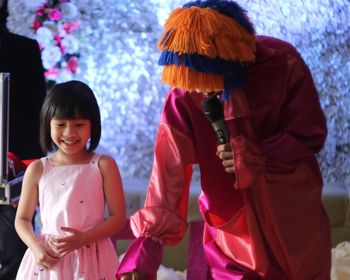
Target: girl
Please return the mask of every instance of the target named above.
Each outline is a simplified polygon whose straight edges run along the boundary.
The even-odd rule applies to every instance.
[[[106,279],[115,279],[115,272],[118,262],[114,246],[108,237],[120,230],[125,225],[125,205],[121,179],[118,168],[115,162],[110,156],[102,155],[93,152],[98,145],[101,133],[101,128],[99,108],[92,90],[82,82],[72,81],[55,85],[46,98],[41,113],[40,136],[40,144],[45,152],[51,152],[48,156],[34,162],[27,169],[24,177],[21,196],[14,225],[19,235],[29,248],[24,256],[17,274],[17,279],[60,279],[64,280],[87,279],[95,280]],[[32,225],[32,219],[38,200],[40,205],[42,226],[40,237],[35,235]],[[105,201],[110,215],[104,220]]]

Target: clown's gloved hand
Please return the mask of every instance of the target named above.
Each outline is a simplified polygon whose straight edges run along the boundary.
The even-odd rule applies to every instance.
[[[222,159],[223,166],[225,167],[226,172],[235,174],[236,178],[234,186],[235,188],[240,189],[250,187],[261,173],[263,169],[264,163],[264,159],[262,155],[254,143],[242,136],[239,136],[232,139],[230,143],[219,145],[217,149],[217,154],[220,159]]]

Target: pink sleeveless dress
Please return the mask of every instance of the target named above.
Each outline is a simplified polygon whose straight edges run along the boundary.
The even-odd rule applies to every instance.
[[[44,242],[49,246],[48,242],[51,236],[65,236],[68,234],[60,229],[62,227],[71,227],[81,231],[86,231],[103,222],[104,218],[105,201],[102,183],[102,177],[98,165],[101,155],[95,153],[89,164],[82,164],[59,166],[53,166],[49,157],[42,158],[43,169],[43,173],[39,183],[39,201],[41,213],[41,220],[42,224],[41,235]],[[79,279],[90,280],[104,280],[115,279],[115,272],[119,263],[117,257],[115,248],[110,239],[106,238],[95,243],[85,246],[66,255],[59,260],[52,268],[45,270],[38,266],[30,249],[28,249],[24,256],[17,274],[17,279],[24,280],[75,280]]]

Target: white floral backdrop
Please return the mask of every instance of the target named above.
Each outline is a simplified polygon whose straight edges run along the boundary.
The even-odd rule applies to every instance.
[[[135,0],[131,1],[111,0],[71,0],[79,12],[77,16],[80,24],[75,36],[79,41],[79,66],[74,78],[89,83],[97,96],[101,109],[103,124],[103,133],[99,149],[115,156],[124,177],[148,178],[151,169],[153,157],[153,146],[159,120],[160,112],[167,88],[159,82],[161,69],[157,64],[159,53],[155,45],[161,33],[164,20],[173,8],[188,1],[150,0]],[[271,35],[288,41],[295,45],[309,66],[313,75],[320,94],[321,102],[328,120],[329,133],[325,147],[318,157],[325,180],[330,182],[339,181],[350,183],[350,92],[349,88],[350,66],[350,26],[347,19],[350,14],[350,4],[348,0],[272,0],[237,0],[241,5],[248,10],[259,34]],[[40,0],[9,0],[10,15],[8,25],[11,31],[34,38],[35,34],[31,28],[35,12],[33,8]]]

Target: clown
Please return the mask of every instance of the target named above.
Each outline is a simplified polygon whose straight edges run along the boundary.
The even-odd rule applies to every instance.
[[[202,192],[199,199],[199,208],[205,223],[203,244],[212,280],[240,279],[299,280],[315,279],[325,280],[330,278],[330,236],[329,221],[321,203],[322,180],[315,154],[322,148],[327,134],[326,123],[310,71],[294,47],[283,41],[269,37],[256,35],[252,24],[243,9],[236,2],[208,0],[191,2],[173,11],[165,23],[165,30],[157,45],[162,52],[159,63],[164,66],[162,81],[172,86],[165,101],[155,145],[154,164],[144,207],[131,216],[131,226],[137,238],[130,246],[117,272],[117,276],[128,279],[156,279],[156,272],[162,258],[162,246],[177,244],[187,231],[187,214],[189,191],[193,165],[198,164],[200,169]],[[218,145],[214,130],[202,111],[202,101],[213,95],[221,101],[230,137],[229,143]]]

